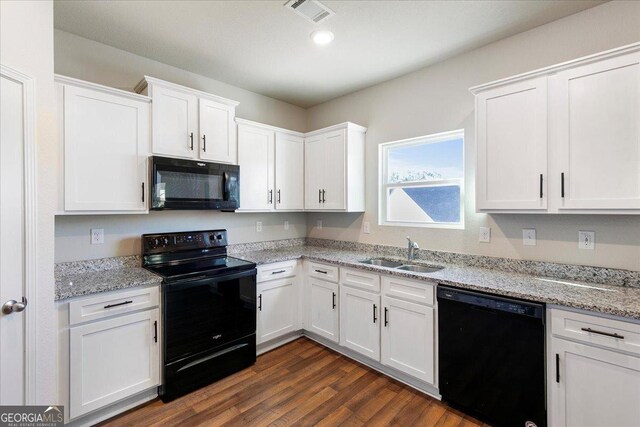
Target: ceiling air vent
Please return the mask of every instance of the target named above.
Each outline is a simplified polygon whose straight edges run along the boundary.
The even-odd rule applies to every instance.
[[[316,0],[288,0],[284,6],[310,22],[315,24],[319,24],[335,14],[332,10]]]

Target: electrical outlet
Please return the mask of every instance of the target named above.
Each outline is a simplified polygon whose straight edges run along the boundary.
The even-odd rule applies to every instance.
[[[370,234],[371,230],[370,229],[370,222],[366,221],[363,224],[363,230],[364,234]]]
[[[91,236],[91,244],[104,244],[104,229],[92,229],[90,230]]]
[[[284,230],[289,230],[289,222],[290,221],[286,220],[284,222]]]
[[[491,228],[489,227],[480,227],[479,236],[479,242],[486,243],[490,243],[491,239]]]
[[[321,219],[318,219],[316,223],[316,225],[318,229],[322,229],[323,227],[323,223]]]
[[[536,230],[534,229],[524,229],[522,230],[523,234],[523,245],[528,246],[535,246],[536,244]]]
[[[595,232],[591,231],[579,231],[578,237],[579,241],[578,247],[581,249],[594,250],[595,244]]]
[[[262,232],[263,226],[262,221],[257,221],[256,224],[256,232]]]

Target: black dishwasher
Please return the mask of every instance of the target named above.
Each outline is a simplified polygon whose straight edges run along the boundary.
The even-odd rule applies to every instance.
[[[444,401],[482,420],[497,426],[541,427],[547,425],[545,381],[545,306],[541,304],[506,298],[438,285],[439,375],[440,392]]]

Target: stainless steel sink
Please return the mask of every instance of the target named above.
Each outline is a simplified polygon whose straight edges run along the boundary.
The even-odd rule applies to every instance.
[[[403,265],[403,263],[401,262],[394,261],[381,258],[373,258],[375,259],[370,259],[362,261],[360,261],[361,263],[391,268],[395,268],[399,267]]]
[[[445,267],[438,266],[434,266],[414,265],[402,265],[398,267],[395,267],[400,270],[402,270],[423,273],[430,273],[442,270]]]

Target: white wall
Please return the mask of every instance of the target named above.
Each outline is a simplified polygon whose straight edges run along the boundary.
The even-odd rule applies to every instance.
[[[36,402],[30,402],[44,405],[57,403],[56,344],[57,331],[54,308],[54,281],[53,277],[54,247],[54,204],[56,200],[56,151],[55,104],[53,74],[53,5],[51,1],[28,2],[2,0],[0,4],[0,60],[2,64],[18,70],[32,77],[35,84],[36,110],[36,137],[38,164],[37,195],[37,232],[38,238],[37,261],[37,280],[36,311],[33,307],[29,314],[37,316],[36,347]]]
[[[308,225],[310,237],[333,238],[381,244],[405,245],[405,235],[409,235],[424,248],[465,253],[623,268],[640,270],[640,216],[518,215],[496,215],[476,214],[474,203],[474,179],[476,158],[474,120],[474,99],[467,89],[475,85],[635,42],[640,41],[640,2],[613,1],[497,42],[396,79],[313,107],[308,110],[308,128],[313,129],[345,121],[351,121],[368,127],[366,158],[366,211],[365,215],[321,214],[308,214]],[[465,130],[466,197],[466,230],[402,228],[377,225],[377,147],[380,143],[461,128]],[[577,230],[594,230],[596,234],[596,250],[586,251],[577,249]],[[538,243],[535,247],[522,245],[522,228],[536,228]],[[492,228],[492,243],[478,244],[479,227],[487,225]],[[362,221],[371,221],[371,234],[362,234]],[[315,229],[318,218],[323,218],[323,230]]]
[[[239,243],[301,237],[306,236],[306,218],[304,213],[235,214],[208,211],[156,212],[146,215],[56,216],[55,235],[55,262],[138,254],[140,253],[140,235],[144,233],[182,231],[221,228],[229,229],[229,243]],[[236,111],[238,117],[299,131],[306,131],[306,110],[286,103],[180,69],[56,29],[54,34],[55,52],[55,73],[131,91],[145,74],[235,100],[241,102]],[[89,237],[90,228],[103,228],[105,232],[105,245],[91,245]],[[263,222],[263,231],[257,234],[255,223],[258,219]],[[284,220],[291,222],[289,230],[284,230]]]

